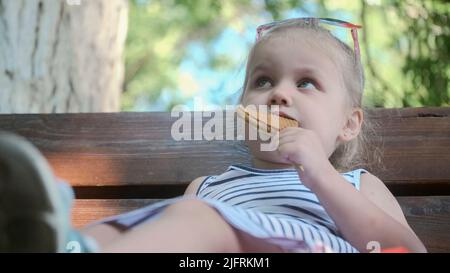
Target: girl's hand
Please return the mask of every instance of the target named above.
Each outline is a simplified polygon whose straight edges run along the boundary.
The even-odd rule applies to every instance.
[[[296,166],[300,177],[303,183],[309,188],[313,187],[314,181],[320,181],[318,178],[336,171],[328,159],[328,157],[318,136],[314,131],[298,127],[289,127],[282,130],[279,134],[279,144],[277,150],[281,157]],[[298,169],[299,164],[303,166],[304,171]]]

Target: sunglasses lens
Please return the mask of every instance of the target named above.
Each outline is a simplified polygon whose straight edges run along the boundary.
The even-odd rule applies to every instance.
[[[349,45],[353,45],[355,53],[359,59],[359,46],[357,38],[357,31],[356,29],[362,27],[357,25],[343,21],[335,19],[327,18],[299,18],[297,19],[289,19],[275,22],[259,26],[257,29],[257,35],[256,40],[258,40],[272,30],[278,27],[283,26],[309,25],[314,24],[318,25],[323,28],[329,31],[334,36],[341,41]]]

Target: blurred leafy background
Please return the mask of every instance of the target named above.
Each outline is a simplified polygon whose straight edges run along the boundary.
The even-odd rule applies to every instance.
[[[416,0],[377,0],[341,1],[323,0],[311,1],[289,0],[238,0],[228,1],[206,0],[130,0],[129,29],[126,45],[125,62],[126,72],[121,105],[123,111],[169,111],[174,105],[183,104],[187,110],[203,110],[236,103],[241,90],[245,69],[246,54],[254,41],[255,29],[258,25],[275,20],[297,17],[332,17],[364,25],[359,35],[366,76],[366,84],[364,104],[369,107],[449,106],[450,88],[450,3],[446,1]]]

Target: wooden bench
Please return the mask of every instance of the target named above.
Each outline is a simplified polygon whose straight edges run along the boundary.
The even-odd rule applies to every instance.
[[[172,123],[178,119],[162,112],[140,113],[126,113],[38,114],[12,114],[0,115],[0,130],[12,131],[24,136],[37,146],[49,161],[58,177],[70,182],[74,186],[77,197],[73,214],[73,223],[77,228],[95,220],[128,211],[162,199],[181,195],[189,182],[199,176],[222,173],[230,163],[250,164],[250,157],[239,141],[174,141],[170,135]],[[403,109],[373,109],[368,115],[379,124],[383,142],[378,139],[371,140],[384,147],[384,161],[387,169],[373,172],[383,180],[399,201],[410,224],[431,252],[450,252],[450,108],[407,108]],[[203,118],[204,123],[210,118]]]

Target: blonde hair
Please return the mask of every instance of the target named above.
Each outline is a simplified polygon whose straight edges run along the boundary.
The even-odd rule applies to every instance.
[[[347,91],[347,98],[348,109],[358,108],[362,108],[365,117],[363,122],[362,129],[358,136],[354,139],[345,143],[341,143],[332,154],[329,159],[332,164],[338,171],[342,172],[351,170],[360,167],[370,170],[382,167],[381,160],[381,150],[369,142],[369,138],[376,138],[375,130],[376,124],[368,119],[366,110],[362,105],[362,98],[364,87],[364,71],[360,59],[356,57],[352,48],[332,35],[330,31],[320,26],[316,23],[297,21],[293,23],[281,24],[272,28],[253,45],[248,56],[243,89],[240,100],[241,101],[248,82],[248,72],[250,60],[253,58],[256,46],[274,37],[283,34],[288,38],[290,33],[296,30],[304,30],[311,31],[321,42],[314,45],[330,47],[337,53],[330,57],[341,69],[344,85]],[[331,43],[323,43],[324,39]]]

